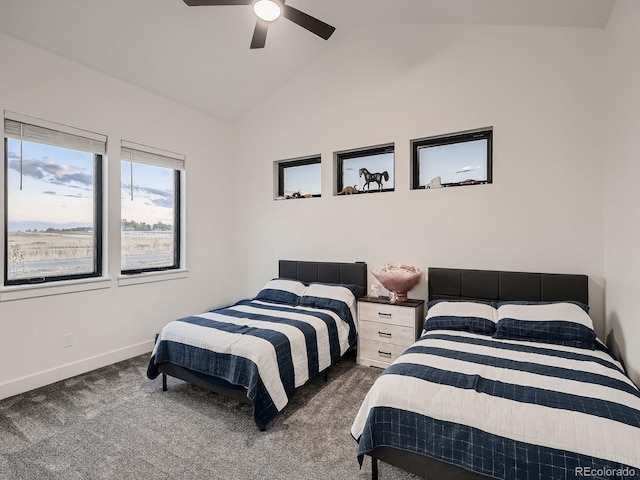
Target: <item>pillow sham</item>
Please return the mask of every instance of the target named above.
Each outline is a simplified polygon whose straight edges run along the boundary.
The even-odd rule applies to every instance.
[[[500,302],[497,309],[498,321],[494,338],[550,343],[593,350],[596,337],[592,321],[587,312],[588,307],[577,302]]]
[[[496,329],[497,313],[492,303],[477,301],[453,300],[435,300],[428,303],[428,310],[424,326],[424,331],[439,330],[447,330],[464,331],[481,334],[489,335],[493,335]]]
[[[355,306],[356,300],[355,296],[351,290],[345,286],[339,285],[316,283],[312,283],[306,289],[299,302],[298,306],[329,310],[339,315],[355,332],[355,326],[354,322],[355,314]]]
[[[314,284],[321,285],[333,286],[342,287],[348,289],[354,296],[356,300],[364,296],[366,292],[365,288],[359,285],[354,284],[330,283],[318,282],[314,282]]]
[[[254,300],[260,300],[294,306],[298,305],[300,299],[307,287],[301,282],[295,280],[285,279],[273,279],[266,284],[254,298]]]

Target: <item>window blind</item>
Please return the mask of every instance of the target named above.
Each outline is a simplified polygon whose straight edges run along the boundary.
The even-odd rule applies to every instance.
[[[184,155],[130,142],[123,140],[121,142],[121,160],[144,164],[176,170],[185,170],[185,157]]]
[[[103,155],[106,155],[106,148],[107,136],[44,120],[12,112],[4,111],[4,133],[6,137],[31,142]]]

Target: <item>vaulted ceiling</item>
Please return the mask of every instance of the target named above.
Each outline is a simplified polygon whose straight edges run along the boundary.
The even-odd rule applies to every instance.
[[[616,0],[287,0],[289,4],[336,27],[335,33],[327,42],[284,19],[278,19],[270,28],[265,49],[249,50],[255,19],[250,6],[187,7],[182,0],[0,0],[0,31],[102,72],[228,121],[240,119],[256,104],[287,82],[302,68],[316,59],[363,23],[389,22],[426,25],[443,23],[558,26],[604,28]]]

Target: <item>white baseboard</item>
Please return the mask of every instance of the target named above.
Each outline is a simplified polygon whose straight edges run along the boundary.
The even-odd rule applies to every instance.
[[[37,373],[6,382],[0,384],[0,400],[38,388],[110,365],[143,354],[151,352],[155,343],[151,340],[134,345],[115,350]]]

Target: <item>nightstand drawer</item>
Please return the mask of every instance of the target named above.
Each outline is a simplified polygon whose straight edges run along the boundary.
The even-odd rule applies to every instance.
[[[359,325],[359,335],[361,339],[385,343],[391,343],[399,345],[409,346],[415,342],[415,337],[414,328],[369,321],[364,320],[360,320]]]
[[[389,324],[399,325],[413,328],[415,324],[415,309],[399,306],[378,303],[364,302],[358,302],[358,316],[359,320],[365,320]]]
[[[360,347],[359,356],[363,359],[369,359],[379,361],[379,362],[390,363],[399,357],[407,348],[407,346],[403,346],[362,339],[360,339]]]

